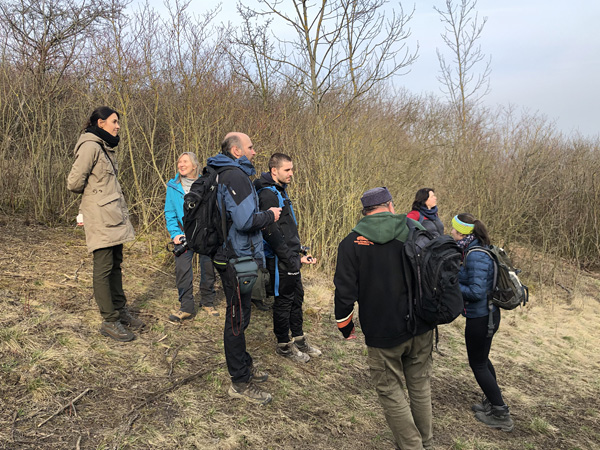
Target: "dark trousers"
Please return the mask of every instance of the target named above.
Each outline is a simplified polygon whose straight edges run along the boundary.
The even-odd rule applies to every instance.
[[[185,312],[192,314],[196,312],[193,293],[193,259],[195,252],[188,250],[180,256],[175,256],[176,273],[176,283],[179,295],[180,309]],[[211,258],[205,255],[199,255],[200,263],[200,306],[214,306],[216,294],[214,289],[215,279],[215,270]]]
[[[253,361],[246,349],[245,331],[250,322],[251,310],[251,293],[240,295],[234,269],[228,264],[225,270],[219,268],[219,273],[222,282],[227,305],[224,330],[224,347],[227,365],[232,383],[249,382]]]
[[[300,273],[291,276],[280,263],[277,272],[275,269],[275,258],[267,258],[267,265],[270,274],[271,286],[273,289],[278,288],[278,293],[275,289],[275,298],[273,306],[273,329],[278,343],[286,343],[290,341],[290,332],[292,337],[303,336],[303,315],[302,308],[304,296],[304,292]]]
[[[94,296],[103,319],[108,322],[116,322],[119,318],[119,310],[125,307],[127,301],[122,286],[122,279],[121,264],[123,260],[123,244],[111,247],[98,249],[93,252],[93,286]]]
[[[490,351],[493,337],[487,337],[488,327],[488,316],[477,318],[466,318],[465,339],[469,363],[477,382],[492,405],[499,406],[505,405],[496,379],[496,373],[492,363],[489,358]],[[500,322],[500,312],[498,308],[493,314],[494,322],[494,334],[498,330]]]

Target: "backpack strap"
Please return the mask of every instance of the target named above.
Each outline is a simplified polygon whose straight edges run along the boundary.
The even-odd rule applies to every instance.
[[[262,188],[257,191],[257,194],[260,194],[260,192],[266,189],[271,191],[277,196],[279,204],[279,207],[283,209],[285,205],[285,199],[289,200],[289,198],[286,192],[286,197],[283,196],[279,189],[278,189],[274,186],[270,185],[272,186],[267,186]],[[291,204],[291,200],[289,203],[291,212],[295,223],[296,223],[297,226],[297,221],[292,203]]]

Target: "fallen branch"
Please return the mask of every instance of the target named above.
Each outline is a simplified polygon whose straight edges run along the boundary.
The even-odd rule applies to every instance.
[[[144,400],[143,402],[136,406],[135,405],[127,415],[130,415],[147,405],[148,405],[156,400],[160,397],[164,395],[174,391],[180,387],[196,379],[201,377],[210,372],[209,370],[200,370],[195,373],[187,377],[175,382],[170,386],[154,393],[149,394]]]
[[[69,407],[69,406],[74,407],[73,404],[76,402],[91,390],[91,388],[86,388],[85,390],[72,400],[70,401],[65,405],[60,408],[53,414],[48,418],[43,421],[36,427],[40,427]]]

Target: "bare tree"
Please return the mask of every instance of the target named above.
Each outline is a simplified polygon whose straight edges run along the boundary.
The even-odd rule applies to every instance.
[[[445,9],[433,8],[439,13],[441,21],[445,24],[445,32],[442,36],[443,41],[450,50],[452,57],[451,61],[447,61],[441,51],[437,48],[437,52],[441,73],[438,79],[443,85],[442,91],[447,95],[458,116],[463,130],[467,122],[469,112],[489,91],[489,79],[491,71],[491,57],[487,60],[478,43],[487,20],[486,16],[480,22],[476,10],[477,0],[462,0],[458,3],[452,0],[445,0]]]
[[[108,5],[87,0],[14,0],[0,3],[0,27],[8,37],[6,43],[7,52],[11,57],[13,63],[23,66],[35,75],[39,83],[43,84],[47,82],[45,74],[53,73],[55,82],[63,75],[67,69],[77,62],[86,48],[86,43],[106,21],[120,15],[128,4],[127,0],[113,0]],[[52,86],[45,86],[47,91]]]
[[[348,94],[348,103],[363,95],[381,82],[409,67],[416,60],[416,52],[409,51],[405,41],[410,35],[407,25],[413,14],[406,14],[401,7],[390,15],[383,12],[388,0],[320,0],[312,2],[305,0],[294,0],[287,2],[280,0],[258,0],[262,7],[261,11],[239,4],[242,17],[264,16],[268,25],[281,23],[289,28],[291,32],[288,37],[274,35],[277,47],[256,45],[256,41],[247,43],[238,42],[249,51],[256,52],[263,60],[275,65],[278,74],[289,84],[296,87],[308,96],[316,112],[320,109],[324,96],[331,92]]]
[[[277,61],[274,51],[274,46],[269,36],[269,29],[273,19],[269,18],[263,23],[258,23],[258,13],[238,4],[237,9],[242,21],[241,27],[229,33],[227,52],[229,56],[232,72],[238,76],[242,81],[251,87],[254,92],[260,99],[265,109],[269,106],[269,99],[273,96],[276,83],[277,73],[281,67],[282,63]]]

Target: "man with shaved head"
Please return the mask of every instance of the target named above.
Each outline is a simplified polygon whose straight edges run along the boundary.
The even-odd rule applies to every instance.
[[[221,169],[218,178],[217,202],[221,215],[225,219],[227,236],[224,247],[217,252],[214,259],[215,265],[221,277],[227,305],[224,332],[224,347],[227,365],[232,382],[228,392],[229,396],[261,404],[269,403],[272,399],[271,394],[261,390],[255,384],[267,381],[268,375],[255,368],[252,358],[246,350],[245,331],[250,322],[251,304],[251,292],[240,288],[239,278],[233,266],[233,260],[246,257],[252,259],[261,267],[265,267],[262,235],[261,229],[277,221],[282,209],[273,207],[265,211],[259,211],[258,197],[249,176],[256,174],[251,161],[256,154],[251,139],[245,133],[231,132],[226,135],[221,145],[221,153],[208,159],[207,164],[217,170]]]

